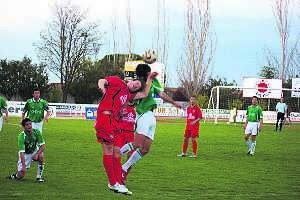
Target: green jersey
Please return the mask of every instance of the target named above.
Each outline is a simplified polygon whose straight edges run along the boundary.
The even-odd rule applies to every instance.
[[[263,116],[262,109],[259,105],[253,106],[255,105],[252,105],[248,106],[246,114],[247,116],[248,122],[256,122],[260,121],[261,118],[262,120]]]
[[[5,110],[7,108],[7,104],[4,98],[0,96],[0,118],[2,115],[2,110]]]
[[[44,111],[49,111],[49,109],[48,104],[46,100],[40,99],[37,101],[36,102],[33,98],[28,100],[27,101],[24,108],[23,113],[25,114],[27,111],[27,116],[32,122],[36,122],[37,123],[42,121],[44,117]]]
[[[141,114],[154,109],[157,107],[156,102],[154,98],[155,93],[156,94],[160,94],[159,93],[164,90],[163,89],[159,82],[155,77],[152,82],[150,90],[148,96],[145,98],[140,100],[137,105],[136,110],[138,114]]]
[[[25,152],[26,154],[30,154],[37,150],[38,146],[45,144],[45,142],[42,135],[38,129],[32,129],[32,133],[30,134],[24,132],[26,131],[22,131],[18,136],[18,146],[19,152]]]

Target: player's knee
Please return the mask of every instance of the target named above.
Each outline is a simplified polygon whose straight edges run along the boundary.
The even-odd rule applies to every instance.
[[[142,147],[143,146],[139,143],[135,143],[137,142],[133,143],[133,148],[135,149],[139,148],[140,150]]]
[[[150,149],[148,148],[142,148],[141,151],[142,154],[145,155],[149,153]]]
[[[113,156],[114,158],[118,158],[121,157],[120,152],[120,150],[115,151],[113,152]]]

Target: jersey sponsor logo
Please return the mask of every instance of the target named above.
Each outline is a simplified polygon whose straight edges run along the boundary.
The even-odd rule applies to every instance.
[[[120,96],[121,105],[124,105],[127,100],[128,96],[129,95],[122,95],[124,96]]]
[[[129,122],[135,122],[135,115],[133,113],[129,113],[128,115],[123,117],[122,120]]]

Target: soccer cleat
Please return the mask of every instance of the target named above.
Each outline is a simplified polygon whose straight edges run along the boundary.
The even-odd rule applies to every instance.
[[[250,155],[251,151],[251,150],[250,148],[247,152],[247,155]]]
[[[254,152],[252,150],[249,154],[250,156],[254,156]]]
[[[44,179],[43,177],[39,177],[41,178],[36,178],[36,181],[41,183],[46,181]]]
[[[117,192],[117,187],[120,185],[117,183],[114,185],[110,185],[112,184],[108,183],[108,188],[113,191]]]
[[[188,155],[185,153],[180,153],[182,154],[178,154],[177,157],[186,157]]]
[[[188,157],[190,158],[197,158],[197,155],[193,154]]]
[[[132,192],[128,190],[128,188],[124,185],[118,184],[117,189],[117,191],[116,192],[127,195],[132,195]]]
[[[18,179],[15,173],[10,175],[6,178],[13,180],[17,180]]]

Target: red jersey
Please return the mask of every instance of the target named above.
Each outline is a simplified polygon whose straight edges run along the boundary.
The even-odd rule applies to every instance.
[[[199,106],[196,105],[192,106],[191,105],[187,107],[187,122],[186,120],[187,127],[193,127],[198,128],[199,126],[199,121],[193,125],[191,125],[191,121],[192,122],[197,119],[200,118],[201,120],[202,116],[202,112]]]
[[[111,111],[113,115],[113,119],[114,118],[118,120],[120,116],[119,115],[123,105],[128,101],[134,98],[134,94],[130,92],[123,80],[116,76],[110,76],[105,78],[107,80],[108,84],[106,88],[106,92],[103,96],[101,101],[99,104],[97,111],[97,117],[103,111]]]
[[[120,126],[121,130],[125,131],[134,132],[135,128],[136,110],[135,112],[134,106],[125,106],[122,110],[122,114],[120,122]]]

